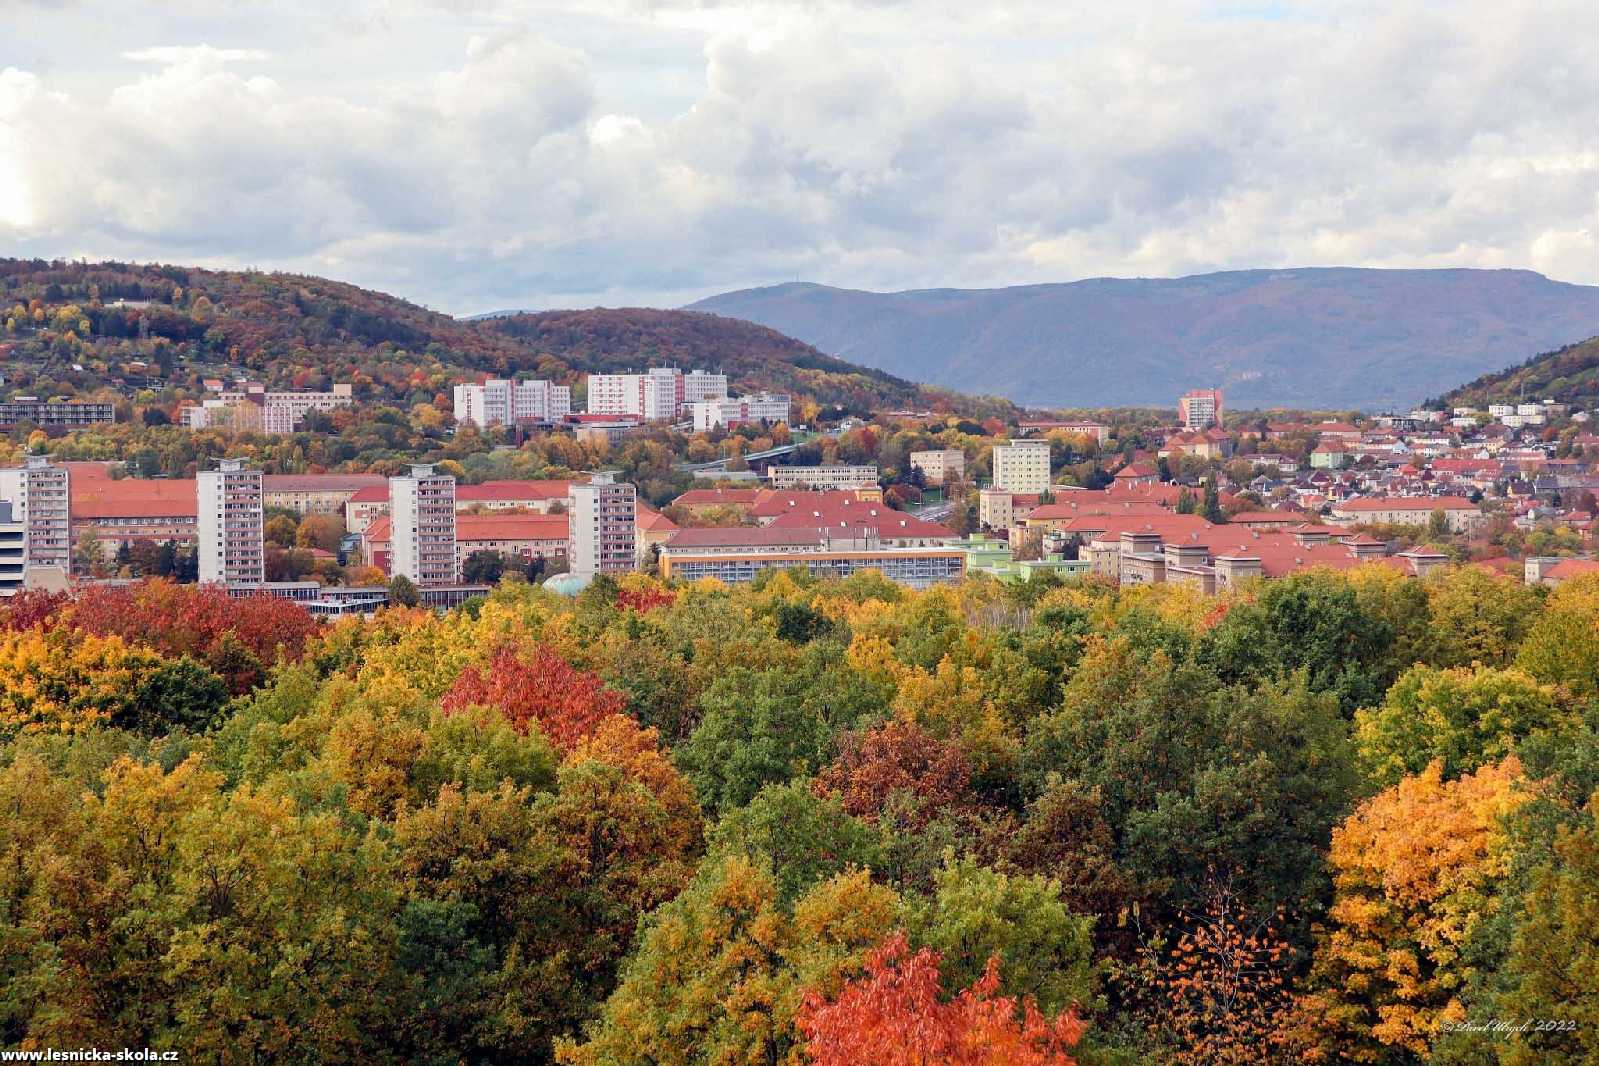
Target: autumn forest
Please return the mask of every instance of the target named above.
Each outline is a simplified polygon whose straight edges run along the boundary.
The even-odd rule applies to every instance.
[[[1546,1063],[1595,1061],[1599,859],[1599,584],[1578,580],[1550,593],[1471,567],[1412,580],[1375,565],[1344,574],[1313,571],[1215,599],[1178,588],[974,580],[918,594],[867,575],[830,583],[774,572],[746,589],[601,578],[572,600],[514,580],[446,615],[403,607],[324,625],[291,604],[158,581],[93,589],[73,601],[27,592],[5,605],[0,643],[0,1044],[25,1048],[122,1045],[177,1049],[198,1061],[680,1063]]]

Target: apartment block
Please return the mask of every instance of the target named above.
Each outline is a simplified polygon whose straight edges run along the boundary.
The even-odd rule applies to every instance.
[[[30,423],[43,429],[71,429],[115,422],[114,405],[106,403],[66,401],[60,402],[40,401],[37,397],[19,396],[8,402],[0,403],[0,429],[9,430],[22,423]]]
[[[1219,389],[1190,390],[1178,399],[1178,418],[1185,429],[1191,432],[1201,430],[1213,425],[1221,425],[1223,417],[1223,391]]]
[[[30,565],[60,567],[64,573],[70,571],[72,548],[72,532],[70,497],[70,474],[67,467],[52,463],[47,456],[27,456],[22,467],[0,470],[0,499],[10,502],[14,519],[24,525],[28,561]]]
[[[765,422],[770,424],[787,423],[790,419],[791,399],[785,395],[762,393],[735,398],[724,397],[686,402],[685,406],[697,432],[706,433],[719,428],[727,428],[744,423]]]
[[[420,588],[456,584],[459,572],[456,538],[455,479],[451,475],[437,473],[430,464],[412,465],[410,474],[390,478],[391,574],[406,577]]]
[[[941,485],[951,476],[958,478],[964,476],[965,468],[965,453],[959,449],[940,449],[910,452],[908,460],[912,468],[921,472],[926,482],[931,485]]]
[[[473,425],[484,428],[494,425],[514,425],[520,422],[555,422],[565,418],[571,411],[570,387],[543,380],[514,381],[505,379],[489,379],[480,384],[462,384],[454,387],[454,416],[458,425]]]
[[[993,487],[1014,493],[1039,494],[1047,492],[1050,484],[1050,442],[1040,439],[1013,439],[1002,445],[995,446],[992,451]]]
[[[214,393],[199,404],[184,407],[180,413],[180,424],[190,428],[226,428],[234,431],[282,435],[297,431],[309,411],[328,411],[353,404],[353,386],[348,383],[335,384],[331,390],[269,390],[261,383],[241,382],[231,388],[223,388],[219,382],[207,382],[207,389]]]
[[[587,411],[592,414],[629,415],[648,421],[677,419],[689,404],[727,397],[728,381],[726,375],[696,370],[686,374],[676,367],[653,368],[642,374],[594,374],[587,378]]]
[[[196,486],[199,581],[203,582],[240,583],[262,583],[265,579],[263,483],[261,471],[247,468],[240,459],[222,459],[217,470],[198,472]]]
[[[587,483],[573,483],[570,489],[572,503],[569,513],[569,545],[567,553],[572,574],[588,576],[604,572],[620,572],[634,569],[637,558],[637,505],[635,488],[632,484],[616,482],[610,474],[597,474]]]
[[[0,499],[0,597],[10,596],[26,587],[27,560],[26,555],[26,527],[20,516],[16,515],[10,501]]]

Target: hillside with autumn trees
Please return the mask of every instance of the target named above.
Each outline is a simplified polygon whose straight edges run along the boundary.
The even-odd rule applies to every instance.
[[[1599,827],[1599,578],[1577,579],[1551,592],[1468,566],[1412,580],[1378,564],[1343,573],[1312,571],[1206,599],[1174,584],[1126,589],[1046,578],[1018,585],[980,579],[916,593],[866,574],[835,582],[773,571],[746,588],[601,578],[572,600],[514,580],[448,614],[403,608],[321,624],[293,604],[156,581],[93,589],[75,599],[25,592],[0,608],[0,1046],[170,1048],[198,1061],[634,1064],[1000,1064],[1584,1063],[1599,1057]]]
[[[896,407],[925,399],[917,386],[882,372],[858,367],[761,326],[707,314],[649,309],[597,309],[535,313],[471,321],[455,319],[396,297],[319,277],[250,271],[215,271],[168,265],[0,259],[0,316],[11,341],[44,326],[41,345],[20,345],[14,356],[43,355],[46,367],[62,371],[61,386],[95,387],[95,374],[124,379],[119,363],[142,360],[158,372],[165,387],[186,387],[185,365],[217,365],[245,369],[273,388],[304,388],[321,379],[356,381],[363,399],[390,403],[410,398],[416,384],[454,376],[533,374],[579,385],[582,375],[668,364],[722,369],[741,390],[781,390],[829,404]],[[84,357],[105,363],[91,372]],[[55,368],[49,356],[58,356],[65,365]]]
[[[131,477],[190,477],[211,459],[242,456],[269,473],[394,473],[413,461],[444,462],[462,480],[557,477],[600,466],[618,469],[659,505],[688,486],[688,475],[673,471],[674,463],[772,447],[773,439],[752,427],[691,450],[692,437],[666,426],[652,426],[616,450],[554,431],[517,436],[501,428],[455,432],[451,390],[455,384],[495,376],[535,376],[571,384],[576,409],[583,408],[586,374],[669,364],[725,371],[735,391],[777,390],[792,395],[796,422],[822,422],[910,407],[979,420],[1016,413],[1011,404],[933,390],[844,362],[761,326],[706,314],[645,309],[588,309],[462,321],[384,294],[316,277],[247,271],[229,272],[163,265],[0,259],[0,372],[3,394],[104,401],[116,404],[117,423],[50,435],[22,424],[0,437],[0,464],[11,464],[28,447],[69,459],[125,461]],[[215,427],[192,431],[177,425],[181,408],[206,396],[205,380],[255,380],[275,389],[325,389],[340,381],[353,385],[353,406],[308,415],[298,432],[274,435]]]

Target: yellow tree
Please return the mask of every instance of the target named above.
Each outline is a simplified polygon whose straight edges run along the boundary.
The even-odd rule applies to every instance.
[[[1335,899],[1320,939],[1310,978],[1312,991],[1302,1001],[1303,1020],[1325,1061],[1384,1062],[1395,1053],[1426,1057],[1443,1026],[1466,1017],[1461,995],[1476,975],[1462,949],[1496,907],[1495,889],[1508,870],[1511,852],[1501,820],[1527,798],[1516,788],[1523,775],[1518,761],[1512,757],[1454,781],[1444,781],[1438,763],[1368,800],[1333,833],[1329,859],[1334,871]]]
[[[1541,680],[1566,684],[1582,696],[1599,693],[1599,575],[1585,575],[1565,583],[1550,596],[1541,615],[1532,627],[1518,653],[1516,664]]]

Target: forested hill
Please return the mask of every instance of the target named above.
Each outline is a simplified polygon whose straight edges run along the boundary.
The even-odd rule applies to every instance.
[[[360,394],[376,402],[408,405],[475,374],[533,373],[575,383],[587,372],[647,367],[665,362],[723,369],[740,389],[778,389],[825,403],[865,409],[931,402],[931,392],[878,370],[858,368],[767,328],[705,314],[647,309],[559,311],[475,321],[459,320],[393,296],[318,277],[250,271],[216,271],[169,265],[0,259],[0,321],[11,343],[9,384],[37,392],[74,395],[148,376],[151,388],[188,392],[201,376],[231,369],[248,372],[275,387],[302,387],[335,380],[356,380]],[[129,362],[149,363],[131,372]]]
[[[1484,406],[1488,404],[1549,400],[1589,407],[1599,401],[1599,336],[1537,355],[1514,367],[1485,375],[1444,395],[1440,401],[1447,406]]]

